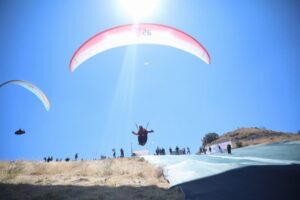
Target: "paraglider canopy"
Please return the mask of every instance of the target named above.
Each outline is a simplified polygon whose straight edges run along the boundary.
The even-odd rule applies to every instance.
[[[122,46],[138,44],[148,44],[163,45],[168,46],[182,50],[191,54],[199,58],[205,62],[205,63],[210,64],[210,57],[207,51],[202,44],[195,39],[191,36],[178,29],[168,26],[157,24],[142,23],[144,24],[133,24],[118,26],[104,31],[97,34],[85,42],[74,54],[70,62],[70,71],[72,72],[81,64],[90,58],[97,54],[113,48]]]
[[[31,83],[27,81],[21,80],[11,80],[6,82],[5,82],[0,85],[0,88],[4,86],[9,84],[13,84],[18,85],[28,90],[37,96],[43,104],[46,110],[49,111],[50,107],[50,104],[48,98],[46,96],[38,87]]]
[[[16,131],[15,130],[15,135],[21,135],[25,134],[25,130],[20,129]]]

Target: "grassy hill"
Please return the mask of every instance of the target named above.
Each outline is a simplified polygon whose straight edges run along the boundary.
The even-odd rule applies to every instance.
[[[288,133],[277,131],[269,130],[262,128],[258,128],[254,127],[256,128],[240,128],[233,131],[228,132],[219,137],[218,139],[207,145],[210,145],[232,140],[233,148],[251,145],[261,144],[265,144],[275,142],[286,140],[300,140],[300,134],[296,134]]]
[[[85,161],[55,162],[48,163],[39,161],[18,161],[14,162],[0,161],[0,199],[47,199],[51,200],[58,199],[135,199],[183,199],[183,195],[179,188],[173,188],[169,189],[169,184],[163,175],[162,169],[156,168],[149,164],[142,158],[122,158],[118,159],[112,159]]]

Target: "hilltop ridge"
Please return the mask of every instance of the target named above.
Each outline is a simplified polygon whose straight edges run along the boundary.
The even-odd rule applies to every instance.
[[[208,145],[216,144],[219,143],[227,141],[231,141],[233,145],[233,148],[252,145],[260,144],[264,144],[282,141],[285,140],[300,140],[300,134],[296,134],[270,130],[263,128],[253,127],[249,127],[251,128],[239,128],[233,131],[227,132],[222,135],[216,140],[209,144]]]

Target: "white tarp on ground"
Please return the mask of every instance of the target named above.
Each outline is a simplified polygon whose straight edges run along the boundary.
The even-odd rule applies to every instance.
[[[141,150],[136,150],[132,152],[134,156],[142,156],[149,155],[149,150],[145,149]]]
[[[251,146],[237,149],[233,149],[232,154],[230,155],[226,153],[222,154],[206,155],[203,154],[199,155],[174,155],[156,156],[150,155],[144,157],[148,162],[156,166],[163,167],[164,175],[170,182],[171,186],[196,179],[218,174],[236,168],[254,165],[275,165],[300,164],[300,141],[298,142],[280,142],[272,144]]]
[[[223,153],[227,153],[227,145],[230,144],[232,148],[232,145],[231,141],[227,141],[225,142],[224,142],[212,145],[206,147],[207,149],[207,154]],[[211,148],[211,152],[209,151],[209,147]]]

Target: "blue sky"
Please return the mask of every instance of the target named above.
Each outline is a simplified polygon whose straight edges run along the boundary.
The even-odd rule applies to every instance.
[[[192,0],[163,0],[158,11],[145,18],[142,22],[157,23],[175,27],[191,35],[204,45],[210,54],[212,62],[209,66],[191,54],[169,47],[150,45],[143,45],[115,48],[97,55],[83,64],[73,73],[69,73],[68,64],[73,54],[82,43],[100,31],[119,25],[132,23],[132,19],[126,15],[118,5],[117,1],[33,1],[6,1],[0,2],[0,49],[1,53],[0,82],[15,79],[27,80],[35,84],[47,94],[52,107],[48,113],[39,100],[25,89],[12,85],[0,89],[0,159],[39,159],[49,155],[60,158],[71,157],[78,151],[80,157],[89,158],[97,158],[101,155],[111,156],[111,149],[123,147],[129,156],[131,143],[134,149],[144,149],[137,145],[137,138],[131,134],[136,123],[145,125],[150,121],[149,128],[156,132],[151,134],[145,147],[152,151],[157,147],[190,147],[193,153],[198,149],[204,134],[212,131],[220,134],[241,127],[265,127],[270,129],[296,133],[300,129],[299,58],[300,46],[299,5],[297,1],[272,0],[224,1],[208,0],[204,1]],[[27,135],[15,136],[14,131],[20,128],[26,129]]]

